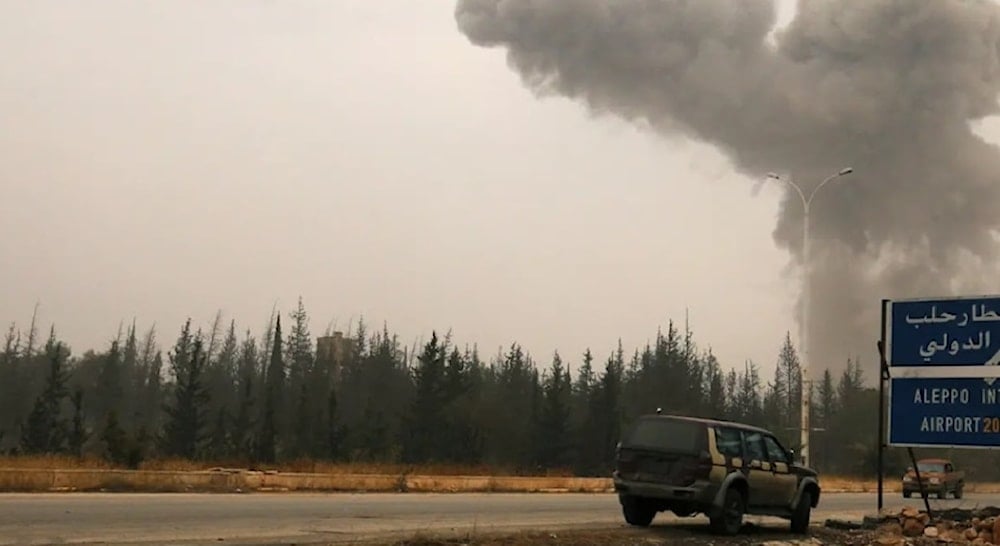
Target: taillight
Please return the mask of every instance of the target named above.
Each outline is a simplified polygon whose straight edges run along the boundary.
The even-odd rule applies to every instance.
[[[704,451],[699,454],[698,459],[690,460],[684,466],[679,475],[680,480],[682,485],[689,485],[700,479],[708,479],[710,475],[713,465],[712,459],[710,454]]]
[[[709,476],[713,466],[713,461],[711,456],[708,452],[702,451],[696,463],[696,478],[707,479]]]

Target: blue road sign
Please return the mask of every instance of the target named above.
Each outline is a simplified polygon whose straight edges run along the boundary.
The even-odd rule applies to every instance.
[[[886,358],[890,373],[888,444],[899,446],[960,447],[1000,447],[1000,325],[1000,296],[977,296],[973,297],[886,301],[883,311],[885,326],[884,335]]]
[[[1000,296],[950,299],[893,301],[888,304],[886,341],[887,359],[890,366],[941,366],[998,364],[990,361],[1000,360]]]
[[[899,446],[952,447],[1000,447],[1000,382],[990,386],[983,379],[971,378],[895,378],[890,380],[889,444]]]

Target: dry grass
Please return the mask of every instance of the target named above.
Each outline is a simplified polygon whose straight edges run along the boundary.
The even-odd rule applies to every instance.
[[[821,483],[824,490],[833,491],[858,492],[873,492],[877,490],[877,482],[874,480],[863,480],[855,478],[849,478],[834,476],[820,476]],[[900,485],[894,479],[887,478],[884,483],[884,490],[889,491],[900,491]]]
[[[46,470],[57,469],[112,469],[116,467],[102,459],[96,458],[90,458],[78,459],[74,457],[49,455],[41,456],[0,456],[0,468],[13,469],[42,469]]]
[[[337,463],[303,460],[274,465],[252,465],[245,461],[194,461],[174,459],[159,459],[143,462],[138,470],[188,472],[225,468],[330,475],[428,476],[472,476],[507,477],[511,476],[572,478],[574,474],[567,470],[553,470],[534,472],[518,472],[508,468],[479,465],[415,465],[364,463]],[[123,469],[98,458],[79,459],[65,456],[9,456],[0,458],[0,469],[49,470],[102,470]],[[878,489],[875,481],[824,475],[820,477],[824,490],[831,492],[874,492]],[[1000,483],[971,481],[966,487],[966,492],[1000,493]],[[900,481],[894,477],[887,477],[884,483],[884,491],[894,493],[900,492]]]
[[[143,462],[137,469],[159,471],[202,471],[217,468],[236,468],[293,473],[310,473],[334,475],[404,475],[451,476],[494,476],[573,477],[573,472],[562,469],[541,470],[537,472],[517,471],[513,469],[483,465],[416,465],[369,463],[335,463],[303,459],[279,464],[254,464],[239,460],[193,461],[178,459],[156,459]],[[88,469],[125,469],[98,458],[79,459],[65,456],[0,456],[0,468],[15,469]]]

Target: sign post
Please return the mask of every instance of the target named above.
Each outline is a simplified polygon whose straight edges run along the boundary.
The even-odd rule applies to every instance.
[[[881,464],[881,447],[884,443],[894,447],[973,448],[1000,448],[1000,295],[950,298],[887,300],[882,301],[882,339],[880,345],[883,363],[880,381],[888,384],[888,422],[886,438],[879,437],[880,447],[879,483],[884,479]],[[880,421],[886,416],[880,410]]]

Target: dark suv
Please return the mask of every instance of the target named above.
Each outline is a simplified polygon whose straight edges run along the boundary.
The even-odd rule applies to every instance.
[[[744,514],[774,516],[789,519],[792,532],[807,533],[812,508],[818,505],[820,490],[817,471],[794,464],[791,453],[767,430],[739,423],[680,416],[655,414],[640,417],[625,434],[617,448],[616,465],[613,478],[625,519],[631,525],[648,526],[658,512],[669,510],[682,517],[703,513],[709,517],[713,532],[735,535],[742,527]]]

